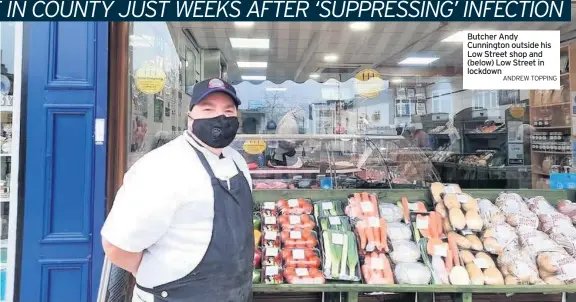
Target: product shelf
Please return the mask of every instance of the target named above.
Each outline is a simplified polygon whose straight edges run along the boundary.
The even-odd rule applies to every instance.
[[[416,297],[416,301],[430,301],[430,295],[439,294],[452,294],[454,301],[473,302],[473,294],[553,294],[576,293],[576,284],[572,285],[506,285],[502,286],[476,285],[457,286],[453,285],[404,285],[400,284],[386,285],[372,285],[347,282],[349,283],[329,283],[321,285],[304,285],[282,284],[273,285],[263,284],[253,284],[253,291],[257,293],[332,293],[338,297],[324,301],[343,301],[354,302],[359,301],[360,294],[369,293],[419,293]],[[255,190],[253,195],[256,207],[263,202],[281,199],[304,197],[314,200],[344,199],[349,195],[359,191],[354,189],[328,190],[290,190]],[[362,190],[377,195],[380,203],[394,203],[404,196],[411,200],[420,200],[432,204],[429,190],[418,190],[386,189],[384,190]],[[523,196],[543,196],[552,203],[565,199],[575,199],[576,191],[558,190],[517,189],[505,191],[517,193]],[[476,198],[485,198],[493,200],[502,190],[481,189],[477,190],[467,188],[465,192]]]

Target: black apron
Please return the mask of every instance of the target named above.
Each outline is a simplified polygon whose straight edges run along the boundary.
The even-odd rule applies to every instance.
[[[215,176],[205,157],[200,151],[193,147],[210,178],[214,194],[214,211],[213,228],[209,245],[203,258],[194,270],[183,278],[149,289],[137,285],[139,289],[154,295],[154,302],[243,302],[252,301],[252,276],[254,253],[254,240],[252,215],[253,207],[253,200],[250,186],[241,170],[236,166],[238,173],[227,182],[219,179]]]

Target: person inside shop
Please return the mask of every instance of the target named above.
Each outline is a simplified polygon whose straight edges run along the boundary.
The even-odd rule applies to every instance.
[[[224,301],[243,302],[252,300],[252,268],[254,256],[254,243],[252,214],[253,204],[250,174],[246,163],[240,154],[229,146],[234,139],[239,126],[237,115],[240,102],[233,87],[222,79],[214,78],[196,84],[193,88],[188,116],[188,129],[180,136],[143,156],[128,171],[101,232],[104,251],[111,262],[136,276],[136,284],[132,301],[178,302],[199,301]]]
[[[421,123],[416,123],[412,126],[414,127],[414,131],[412,133],[412,139],[416,147],[421,148],[429,148],[430,144],[430,140],[428,134],[425,132]]]

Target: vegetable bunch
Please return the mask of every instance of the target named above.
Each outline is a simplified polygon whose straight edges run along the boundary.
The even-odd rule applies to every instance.
[[[366,193],[355,193],[349,197],[349,203],[345,211],[348,216],[355,221],[355,227],[359,240],[359,247],[362,252],[383,251],[388,252],[389,250],[387,240],[387,223],[385,219],[379,217],[379,209],[377,199],[375,195]]]
[[[322,232],[323,250],[325,258],[324,265],[324,274],[327,279],[342,280],[359,281],[360,279],[358,266],[359,264],[359,259],[355,237],[353,232],[344,232],[327,230]]]
[[[394,284],[394,278],[390,262],[386,254],[382,253],[372,252],[373,253],[366,254],[364,258],[364,263],[362,266],[362,274],[364,278],[366,284]]]

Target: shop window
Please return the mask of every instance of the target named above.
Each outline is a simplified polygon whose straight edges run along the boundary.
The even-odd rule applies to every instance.
[[[0,83],[0,301],[12,301],[15,279],[15,260],[17,216],[16,210],[18,209],[19,148],[21,107],[20,88],[21,82],[22,34],[22,23],[8,22],[0,22],[0,29]]]
[[[237,139],[233,146],[257,167],[253,172],[254,179],[265,181],[280,180],[294,185],[294,179],[307,179],[311,187],[320,187],[319,179],[331,173],[343,179],[355,179],[359,187],[375,184],[390,188],[401,183],[423,188],[432,181],[456,182],[465,188],[545,188],[550,173],[570,165],[572,116],[567,116],[570,90],[568,76],[574,69],[564,69],[562,80],[564,89],[560,92],[476,91],[462,89],[460,46],[439,40],[420,47],[422,54],[404,53],[382,59],[387,48],[404,49],[405,40],[391,38],[386,23],[372,23],[369,32],[352,32],[344,45],[332,39],[351,30],[346,23],[329,23],[322,32],[315,26],[300,26],[291,39],[295,43],[283,43],[281,32],[273,28],[236,28],[235,22],[205,23],[179,23],[177,28],[170,23],[136,23],[131,25],[131,147],[133,160],[139,158],[149,150],[151,140],[160,132],[168,132],[174,137],[187,127],[186,111],[191,87],[204,77],[218,74],[234,85],[243,104],[239,107],[240,127]],[[165,83],[160,91],[142,91],[137,84],[138,70],[146,66],[152,74],[159,70],[165,74]],[[427,65],[398,67],[398,56],[432,55],[438,59]],[[269,47],[231,46],[230,38],[267,37]],[[256,138],[264,140],[263,153],[252,154],[245,149],[246,142],[254,143]],[[335,167],[337,162],[360,170],[352,172],[327,172],[319,167]],[[311,54],[304,46],[317,35],[327,35]],[[568,43],[563,49],[563,65],[570,66]],[[430,37],[430,32],[411,32],[414,37]],[[379,37],[385,37],[386,43],[375,47]],[[284,23],[281,28],[286,31],[295,25]],[[378,178],[369,178],[373,171],[379,171]],[[552,136],[553,144],[539,142],[548,142]]]
[[[197,55],[192,49],[194,49],[180,28],[175,28],[168,23],[154,22],[135,22],[130,25],[129,83],[131,83],[129,94],[131,108],[129,117],[130,123],[129,140],[130,152],[128,163],[130,165],[156,145],[156,140],[169,136],[175,136],[184,125],[189,105],[189,97],[186,93],[187,87],[193,84],[197,77],[196,65]]]

